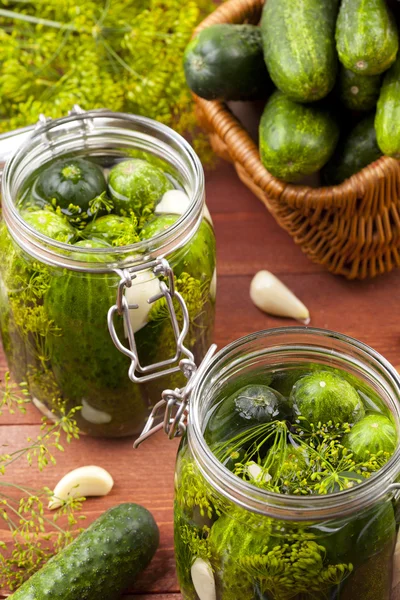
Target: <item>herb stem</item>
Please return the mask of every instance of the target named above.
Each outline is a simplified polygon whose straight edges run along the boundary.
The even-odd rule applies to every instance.
[[[0,16],[13,19],[20,20],[38,25],[42,25],[59,29],[68,29],[76,31],[78,30],[71,24],[65,24],[50,20],[19,13],[18,13],[4,9],[0,9]]]

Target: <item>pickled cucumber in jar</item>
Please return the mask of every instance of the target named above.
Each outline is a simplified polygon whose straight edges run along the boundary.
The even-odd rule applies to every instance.
[[[386,405],[365,382],[344,371],[312,363],[257,371],[237,376],[218,387],[205,418],[204,438],[222,470],[218,479],[229,477],[229,494],[219,493],[221,487],[201,471],[186,441],[181,445],[176,475],[175,540],[178,574],[184,599],[253,600],[344,600],[389,600],[391,589],[392,560],[397,532],[394,502],[388,494],[353,514],[317,521],[296,519],[296,508],[291,520],[281,520],[247,509],[235,500],[233,474],[239,491],[245,485],[254,498],[260,498],[257,492],[274,495],[274,507],[285,504],[285,496],[299,499],[325,497],[351,493],[377,475],[391,459],[398,446],[399,436],[395,421]],[[192,514],[207,515],[207,522],[194,521]]]
[[[138,433],[143,427],[152,405],[158,401],[163,388],[182,386],[186,380],[179,371],[167,377],[146,383],[132,383],[128,376],[130,360],[114,346],[107,325],[107,313],[116,302],[120,275],[114,270],[148,261],[147,253],[155,238],[161,234],[169,235],[178,220],[184,218],[192,202],[178,169],[159,156],[137,150],[116,150],[64,154],[43,164],[31,173],[22,186],[15,201],[19,214],[44,247],[59,243],[60,266],[51,266],[23,251],[3,226],[0,232],[0,275],[1,279],[0,322],[5,349],[12,369],[19,380],[27,381],[35,404],[42,410],[58,415],[72,410],[81,431],[96,436],[117,437]],[[185,343],[199,361],[211,343],[215,300],[215,240],[211,223],[204,218],[195,223],[184,245],[179,245],[165,256],[174,272],[176,289],[186,302],[189,314],[189,327]],[[129,325],[134,335],[141,365],[146,366],[170,359],[176,353],[176,342],[165,297],[149,303],[149,299],[160,295],[160,278],[148,269],[138,272],[124,292],[129,306]],[[128,346],[127,324],[118,316],[115,320],[116,333],[124,345]],[[63,268],[62,255],[82,263],[79,268]],[[179,326],[183,324],[183,314],[175,304]]]

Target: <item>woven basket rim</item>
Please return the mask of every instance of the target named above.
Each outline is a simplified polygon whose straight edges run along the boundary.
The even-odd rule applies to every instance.
[[[343,206],[344,199],[349,195],[357,197],[363,195],[372,182],[383,178],[392,171],[398,160],[384,155],[338,185],[314,187],[308,185],[289,183],[275,177],[266,169],[261,160],[258,147],[240,122],[231,112],[225,103],[218,101],[209,101],[192,94],[196,103],[204,115],[212,131],[221,137],[233,159],[241,165],[260,187],[268,190],[268,195],[277,198],[283,196],[296,198],[296,206],[300,207],[304,204],[310,207],[320,205],[321,200],[326,207]],[[214,24],[233,23],[237,24],[246,23],[259,24],[263,7],[266,0],[227,0],[200,23],[194,32],[194,36],[204,29]],[[251,166],[237,154],[235,146],[235,134],[240,132],[241,138],[241,144],[248,146],[241,155],[249,155]],[[223,123],[222,127],[215,124],[216,120],[215,115],[218,115],[218,121]],[[257,150],[257,156],[253,153]],[[225,135],[229,131],[229,136]]]

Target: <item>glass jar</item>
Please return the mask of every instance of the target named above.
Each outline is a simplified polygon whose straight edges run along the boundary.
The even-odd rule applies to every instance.
[[[238,340],[218,353],[203,369],[194,386],[190,398],[189,422],[179,450],[175,479],[175,550],[178,575],[183,598],[191,600],[390,600],[393,555],[397,533],[396,514],[400,450],[398,445],[390,460],[377,472],[360,484],[340,492],[323,495],[282,495],[262,489],[235,475],[217,459],[205,441],[205,427],[223,390],[232,390],[272,374],[275,380],[290,381],[291,373],[316,363],[326,369],[340,369],[351,382],[358,381],[358,393],[366,397],[366,388],[372,392],[368,397],[372,409],[379,407],[390,412],[399,432],[400,407],[399,403],[400,381],[398,374],[385,359],[366,345],[340,334],[315,329],[289,328],[259,332]]]
[[[3,345],[11,371],[18,381],[26,381],[36,406],[50,417],[77,408],[75,416],[82,431],[93,436],[119,437],[139,432],[164,387],[179,387],[186,381],[179,366],[180,358],[200,361],[210,344],[213,330],[216,283],[215,260],[215,241],[211,219],[205,206],[203,169],[198,158],[188,143],[171,129],[157,122],[137,116],[106,111],[83,112],[78,107],[67,117],[55,121],[43,119],[35,130],[17,132],[15,138],[23,141],[5,164],[2,179],[2,222],[0,226],[0,322]],[[123,247],[91,248],[72,246],[49,238],[29,226],[18,211],[17,202],[27,183],[42,167],[61,157],[88,157],[105,168],[125,158],[142,158],[163,169],[174,185],[185,192],[190,200],[189,206],[172,225],[148,239]],[[14,138],[8,135],[5,142],[8,148]]]

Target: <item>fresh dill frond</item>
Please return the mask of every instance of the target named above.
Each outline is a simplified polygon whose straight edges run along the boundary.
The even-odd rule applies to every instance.
[[[274,547],[265,554],[240,557],[240,566],[247,575],[258,582],[262,594],[270,594],[275,600],[289,600],[301,594],[327,594],[332,587],[340,584],[353,570],[353,564],[326,565],[325,556],[326,552],[324,547],[311,540],[302,540],[291,544],[285,543]]]
[[[211,0],[193,0],[183,3],[178,0],[114,0],[105,4],[90,0],[74,1],[50,0],[43,2],[13,4],[8,11],[0,11],[0,87],[2,100],[0,132],[36,123],[41,113],[53,118],[65,116],[76,103],[86,110],[101,108],[144,115],[171,126],[180,133],[188,133],[193,137],[197,149],[204,149],[203,158],[210,158],[210,150],[205,145],[206,136],[198,132],[191,94],[186,84],[183,69],[183,53],[198,22],[215,8]]]
[[[62,504],[61,508],[50,517],[46,513],[46,506],[53,492],[48,488],[36,489],[8,481],[6,477],[8,468],[18,460],[25,459],[30,466],[36,465],[39,470],[43,470],[49,463],[56,464],[55,451],[64,451],[62,436],[67,443],[80,436],[75,418],[77,408],[67,412],[61,407],[61,415],[56,422],[49,422],[43,417],[39,434],[35,437],[27,438],[26,446],[0,456],[0,519],[10,531],[6,541],[0,539],[0,588],[7,588],[13,590],[20,585],[36,571],[53,555],[70,543],[80,531],[78,526],[81,520],[85,518],[80,512],[84,498],[70,498]],[[4,375],[2,388],[0,392],[0,409],[7,409],[12,413],[17,409],[24,411],[26,403],[30,401],[26,383],[16,384],[12,382],[8,372]]]
[[[179,480],[179,486],[176,492],[176,500],[181,509],[191,514],[197,509],[202,517],[207,517],[210,519],[221,514],[224,507],[225,503],[205,480],[202,476],[192,459],[188,457],[183,457],[180,461],[178,474]]]
[[[4,374],[3,383],[3,389],[1,390],[0,401],[0,417],[6,409],[9,414],[15,414],[16,410],[22,413],[27,412],[25,407],[30,401],[30,397],[26,382],[16,383],[11,380],[11,376],[9,370]]]

